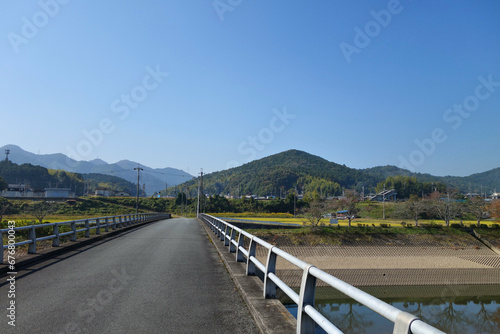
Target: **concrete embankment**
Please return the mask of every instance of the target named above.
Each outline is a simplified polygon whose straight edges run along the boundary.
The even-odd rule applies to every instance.
[[[267,236],[268,241],[285,251],[308,263],[312,264],[338,278],[356,286],[379,286],[450,285],[485,285],[500,284],[500,256],[484,244],[472,236],[460,236],[451,243],[447,240],[434,240],[425,236],[394,236],[392,241],[385,235],[383,244],[379,241],[353,243],[346,245],[297,245],[288,238],[272,236]],[[277,272],[279,277],[290,286],[296,287],[300,286],[302,271],[297,269],[285,260],[279,259],[277,265]],[[264,264],[267,254],[266,249],[257,249],[257,256]],[[318,286],[324,284],[318,281]]]

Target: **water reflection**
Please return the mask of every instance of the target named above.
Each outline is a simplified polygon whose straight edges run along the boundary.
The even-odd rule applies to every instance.
[[[420,292],[427,297],[419,298],[414,296],[422,287],[418,287],[413,293],[409,293],[410,297],[395,297],[385,298],[381,295],[377,297],[402,310],[416,315],[429,324],[449,334],[458,333],[462,334],[491,333],[500,333],[500,301],[499,286],[492,287],[482,287],[478,294],[466,296],[458,296],[459,292],[470,291],[469,287],[453,287],[451,296],[449,291],[443,290],[450,288],[443,287],[434,289],[442,292],[433,297],[429,297],[429,290]],[[340,329],[348,334],[377,333],[392,333],[393,327],[392,323],[374,312],[358,303],[344,297],[326,300],[317,300],[316,307],[319,311]],[[287,304],[287,308],[296,317],[297,305]],[[325,333],[319,326],[315,333]]]

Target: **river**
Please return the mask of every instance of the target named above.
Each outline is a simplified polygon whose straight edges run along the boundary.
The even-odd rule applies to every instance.
[[[404,311],[414,314],[429,324],[449,334],[457,334],[500,333],[500,286],[419,286],[417,287],[376,287],[366,288],[367,292]],[[333,288],[317,290],[316,299],[316,308],[335,325],[346,333],[359,334],[368,333],[372,334],[385,333],[392,333],[393,323],[369,309],[335,291]],[[282,300],[286,307],[296,318],[297,315],[297,305],[291,304],[289,300]],[[315,333],[325,333],[319,326]]]

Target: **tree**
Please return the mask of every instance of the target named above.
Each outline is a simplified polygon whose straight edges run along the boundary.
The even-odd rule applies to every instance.
[[[303,223],[312,227],[312,228],[316,228],[321,225],[321,220],[325,214],[331,211],[331,204],[320,198],[315,198],[309,203],[309,207],[305,209],[304,214],[306,221]]]
[[[389,189],[394,189],[397,193],[398,198],[408,198],[412,195],[421,196],[423,185],[422,183],[418,182],[417,178],[413,176],[414,177],[399,175],[395,176],[389,176],[383,181],[377,184],[376,192],[381,192],[384,188]]]
[[[421,218],[422,214],[426,212],[427,208],[424,201],[415,195],[411,195],[409,199],[403,203],[398,204],[398,212],[395,214],[399,217],[407,219],[413,219],[415,223],[415,226],[418,226],[418,220]]]
[[[485,215],[487,215],[488,211],[487,208],[487,204],[483,198],[479,196],[478,196],[471,199],[467,202],[467,208],[469,212],[473,215],[477,222],[477,226],[480,227],[481,223],[481,221]]]
[[[500,200],[494,200],[489,204],[487,208],[493,218],[497,220],[500,220]]]
[[[38,219],[39,223],[42,223],[44,218],[51,213],[52,213],[56,211],[56,206],[54,203],[50,203],[46,201],[40,201],[42,202],[37,202],[33,204],[29,207],[29,211],[34,217]]]
[[[438,192],[432,193],[430,197],[425,201],[429,204],[430,212],[442,219],[445,222],[446,226],[450,226],[450,221],[458,216],[459,210],[459,205],[457,201],[453,198],[449,191],[445,194]]]
[[[185,204],[187,200],[187,197],[185,193],[181,192],[180,191],[177,195],[175,202],[175,204],[179,206]]]
[[[0,178],[0,191],[1,191],[7,188],[8,186],[8,185],[4,180],[1,175]]]
[[[209,199],[205,209],[206,212],[217,213],[230,212],[232,208],[231,207],[230,203],[227,198],[218,195],[214,195],[209,198]]]
[[[9,200],[3,199],[5,198],[0,198],[0,223],[3,219],[4,214],[6,214],[9,209],[10,209],[11,205],[8,201]]]
[[[354,192],[355,191],[346,190],[344,198],[340,199],[336,204],[337,209],[341,210],[345,212],[345,215],[348,220],[348,226],[351,227],[351,223],[352,219],[356,217],[357,213],[359,212],[359,208],[357,206],[358,200]]]

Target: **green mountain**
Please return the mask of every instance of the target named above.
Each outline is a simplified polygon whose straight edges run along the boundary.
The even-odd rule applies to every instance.
[[[237,196],[249,195],[266,196],[278,196],[296,188],[298,193],[307,193],[315,191],[324,196],[340,195],[343,188],[355,188],[361,190],[363,186],[368,189],[374,188],[379,180],[375,177],[361,171],[328,161],[320,157],[299,150],[291,150],[260,159],[235,168],[206,175],[203,180],[204,194],[229,194]],[[185,192],[194,197],[197,192],[198,180],[193,180],[169,189],[170,195],[180,191]]]
[[[462,192],[466,193],[470,192],[474,192],[478,193],[485,192],[489,193],[496,190],[500,190],[500,168],[496,168],[489,171],[473,174],[469,176],[465,177],[455,177],[451,176],[441,177],[441,181],[445,183],[453,186],[457,188]]]
[[[354,189],[360,193],[364,188],[366,194],[375,191],[377,184],[382,182],[389,177],[400,176],[414,177],[422,184],[418,189],[426,189],[430,192],[433,185],[443,184],[457,189],[461,192],[480,192],[483,185],[483,191],[492,192],[496,188],[500,191],[500,168],[485,172],[465,177],[448,176],[444,177],[434,176],[430,174],[415,173],[393,166],[382,166],[364,169],[355,169],[329,161],[317,156],[299,150],[290,150],[247,163],[238,167],[205,175],[203,181],[204,193],[210,195],[214,194],[240,196],[246,195],[269,196],[278,196],[283,195],[295,188],[299,194],[315,192],[321,195],[326,196],[340,195],[343,189]],[[168,195],[174,195],[182,191],[193,197],[197,195],[198,185],[198,179],[196,179],[168,189]]]

